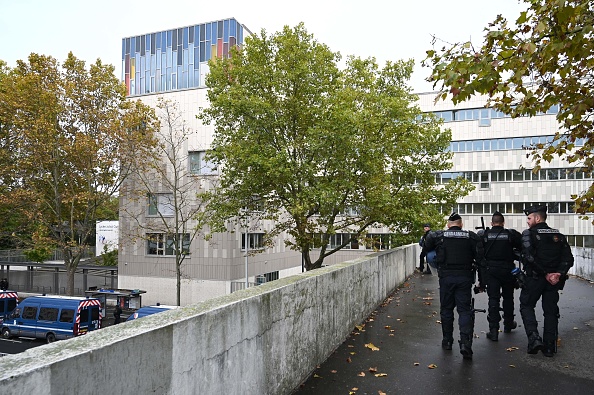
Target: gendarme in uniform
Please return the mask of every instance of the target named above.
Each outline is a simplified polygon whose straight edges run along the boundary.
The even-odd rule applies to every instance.
[[[558,325],[559,311],[558,307],[559,295],[558,291],[563,288],[567,275],[568,270],[573,266],[574,260],[570,247],[564,235],[557,230],[549,227],[546,222],[547,206],[532,206],[525,210],[529,228],[522,233],[522,248],[524,268],[526,277],[520,296],[520,310],[528,340],[528,354],[536,354],[541,349],[546,357],[552,357],[556,351],[556,343],[558,335]],[[544,321],[543,339],[539,336],[538,325],[535,313],[535,307],[541,296]]]
[[[448,219],[448,229],[429,233],[426,238],[424,248],[426,252],[436,250],[436,262],[438,270],[440,291],[440,311],[443,337],[442,346],[445,350],[451,350],[453,341],[454,308],[456,308],[459,316],[460,352],[465,359],[471,359],[473,353],[471,349],[474,325],[474,313],[472,309],[472,289],[475,279],[475,262],[482,259],[482,247],[477,235],[473,231],[462,230],[462,220],[459,214],[453,213]]]

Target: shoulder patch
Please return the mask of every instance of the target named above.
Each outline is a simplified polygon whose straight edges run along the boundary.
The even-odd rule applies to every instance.
[[[469,238],[469,234],[467,231],[459,230],[446,230],[448,231],[444,231],[444,237],[449,238]]]

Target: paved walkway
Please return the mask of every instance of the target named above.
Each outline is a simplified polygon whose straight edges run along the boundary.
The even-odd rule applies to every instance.
[[[355,328],[351,334],[323,364],[318,367],[293,395],[326,394],[362,395],[427,394],[594,394],[594,286],[591,282],[572,276],[567,282],[559,303],[561,315],[559,327],[560,343],[557,354],[552,358],[546,358],[542,353],[531,355],[526,353],[527,341],[519,312],[519,291],[516,291],[516,319],[519,327],[511,333],[500,333],[498,343],[487,339],[488,324],[484,313],[477,313],[473,347],[474,355],[471,361],[463,360],[456,341],[452,351],[441,350],[441,327],[439,323],[439,298],[437,277],[415,273],[406,284],[392,294],[359,328]],[[487,294],[481,292],[475,299],[475,308],[487,308]],[[539,304],[537,308],[540,329],[542,333],[542,311]]]

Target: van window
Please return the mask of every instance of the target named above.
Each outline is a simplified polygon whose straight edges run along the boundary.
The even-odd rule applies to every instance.
[[[35,319],[35,318],[37,314],[37,307],[35,306],[25,306],[23,311],[22,318],[25,319]]]
[[[99,320],[99,309],[97,308],[92,308],[91,311],[91,319],[92,321],[96,321]]]
[[[41,307],[40,309],[39,316],[38,320],[49,321],[57,321],[58,315],[58,308],[48,307]]]
[[[88,322],[89,313],[87,308],[85,308],[80,311],[80,321],[81,323],[85,323]]]
[[[72,309],[62,309],[60,316],[60,322],[71,323],[73,322],[74,314],[74,310]]]
[[[7,311],[11,311],[15,309],[17,305],[17,300],[10,300],[9,298],[7,306]]]
[[[15,308],[13,312],[11,313],[10,318],[14,319],[19,318],[20,318],[21,313],[21,309],[19,308]]]

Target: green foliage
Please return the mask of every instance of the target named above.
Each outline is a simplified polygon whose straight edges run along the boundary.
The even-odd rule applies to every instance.
[[[271,220],[273,225],[265,235],[270,244],[279,234],[287,234],[286,246],[302,252],[307,270],[320,267],[325,257],[337,251],[349,242],[328,250],[328,238],[334,233],[352,233],[361,241],[373,228],[382,228],[405,234],[415,233],[426,220],[444,221],[437,209],[439,204],[451,205],[470,190],[468,183],[457,180],[443,187],[435,185],[434,173],[451,167],[451,154],[445,152],[451,138],[450,131],[441,131],[439,122],[433,117],[422,113],[415,103],[416,97],[407,85],[413,66],[413,61],[388,62],[381,70],[373,59],[348,58],[345,70],[339,69],[340,55],[314,39],[301,24],[292,29],[288,27],[268,38],[263,30],[260,36],[248,37],[243,49],[234,51],[231,58],[211,61],[207,82],[210,107],[202,110],[199,116],[204,122],[214,124],[215,134],[209,157],[222,171],[219,187],[201,196],[210,201],[209,209],[212,231],[222,231],[233,221]],[[313,261],[310,254],[314,248],[321,248]]]
[[[103,266],[117,266],[118,264],[118,251],[117,249],[113,250],[108,250],[108,246],[104,244],[103,250],[98,261],[98,265]]]
[[[23,253],[28,260],[37,263],[41,263],[47,260],[52,256],[53,251],[54,250],[46,246],[38,246],[40,247],[25,250]]]
[[[454,104],[478,94],[487,95],[490,105],[514,117],[522,115],[533,116],[540,112],[546,112],[551,106],[559,104],[561,108],[556,118],[563,129],[557,133],[553,142],[535,150],[531,154],[537,168],[543,161],[550,162],[554,157],[559,157],[588,172],[594,171],[593,147],[594,124],[594,77],[592,73],[594,66],[594,38],[593,34],[594,12],[594,3],[588,0],[527,0],[528,9],[520,14],[513,25],[500,15],[485,29],[484,41],[481,47],[476,47],[470,43],[460,43],[437,50],[429,50],[423,64],[433,68],[430,80],[442,90],[439,98],[444,99],[450,94]],[[576,203],[576,210],[582,214],[594,211],[594,184],[586,190],[572,197]],[[577,139],[584,139],[585,146],[578,148],[574,145]]]
[[[2,186],[0,204],[19,212],[19,219],[34,223],[64,254],[65,265],[69,273],[68,292],[72,294],[74,287],[74,272],[85,250],[99,215],[113,217],[115,208],[114,203],[121,184],[129,173],[132,164],[147,157],[155,143],[153,133],[158,123],[150,107],[126,99],[124,86],[114,74],[114,66],[102,64],[99,59],[88,67],[71,53],[61,65],[52,57],[32,53],[26,61],[18,61],[15,69],[0,66],[0,171]]]

